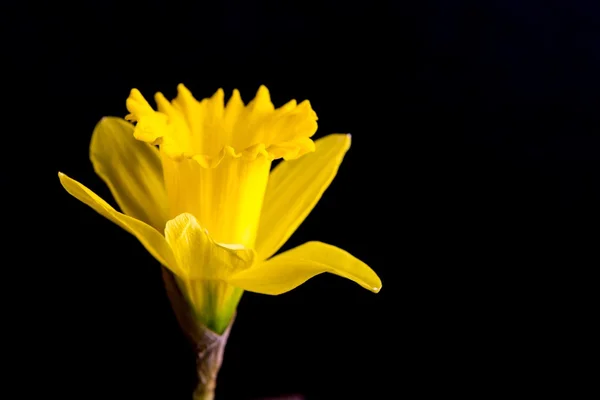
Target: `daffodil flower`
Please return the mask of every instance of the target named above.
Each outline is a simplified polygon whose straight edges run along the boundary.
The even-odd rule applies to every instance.
[[[311,138],[317,129],[317,117],[308,100],[297,104],[294,99],[276,110],[266,87],[261,86],[253,100],[245,106],[237,89],[224,105],[224,91],[219,90],[210,98],[198,102],[183,85],[178,85],[178,96],[170,103],[160,92],[155,96],[157,111],[152,108],[137,89],[133,89],[125,104],[130,114],[125,118],[106,117],[97,124],[92,137],[90,155],[95,171],[107,184],[122,212],[116,210],[85,186],[59,172],[60,182],[69,193],[136,237],[149,252],[173,273],[180,289],[199,320],[216,333],[224,332],[231,320],[243,291],[277,295],[291,290],[317,274],[327,272],[347,278],[374,292],[381,290],[381,280],[367,265],[342,249],[320,242],[309,242],[274,256],[311,211],[333,179],[350,145],[350,134],[333,134],[313,142]],[[271,170],[272,161],[280,158],[284,160]]]

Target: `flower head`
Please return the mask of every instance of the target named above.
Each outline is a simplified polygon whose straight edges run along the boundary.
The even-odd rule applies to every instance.
[[[68,192],[135,236],[157,260],[173,272],[182,291],[200,321],[217,332],[222,332],[231,319],[243,290],[269,294],[279,294],[291,290],[317,274],[328,272],[347,278],[374,292],[381,288],[381,281],[366,264],[339,248],[319,242],[309,242],[273,257],[311,211],[336,174],[350,143],[350,135],[333,134],[313,142],[311,138],[317,128],[317,118],[308,101],[297,104],[294,99],[278,109],[272,105],[267,87],[261,86],[253,100],[245,107],[237,89],[225,105],[223,91],[219,90],[210,98],[198,102],[184,86],[180,84],[177,97],[170,103],[160,92],[156,96],[157,110],[153,109],[138,90],[132,90],[126,104],[130,113],[126,118],[136,125],[119,118],[104,118],[96,125],[90,148],[90,156],[96,172],[106,182],[122,211],[118,212],[86,187],[59,172],[60,181]],[[278,158],[285,159],[271,171],[271,162]]]

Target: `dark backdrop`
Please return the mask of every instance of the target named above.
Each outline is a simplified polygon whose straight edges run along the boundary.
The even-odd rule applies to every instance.
[[[55,175],[60,169],[111,202],[110,192],[94,174],[88,158],[89,139],[95,123],[104,115],[125,116],[124,102],[132,86],[149,95],[159,90],[172,97],[179,82],[185,83],[197,97],[209,96],[218,88],[239,88],[247,102],[261,83],[268,86],[277,105],[291,98],[310,100],[319,116],[318,137],[335,132],[352,132],[354,141],[333,185],[285,248],[318,239],[345,248],[372,266],[385,283],[378,296],[338,277],[320,276],[288,294],[276,297],[244,294],[219,379],[218,396],[230,400],[298,393],[308,398],[428,398],[435,397],[492,398],[500,394],[553,392],[568,384],[563,375],[552,377],[562,353],[560,333],[568,326],[585,331],[586,318],[577,313],[589,292],[575,290],[566,273],[597,266],[599,138],[599,7],[592,2],[531,1],[307,2],[196,1],[193,5],[154,1],[132,4],[106,0],[44,5],[5,2],[5,64],[16,68],[16,75],[6,75],[17,87],[6,95],[23,118],[6,118],[17,126],[4,135],[24,142],[6,153],[18,159],[5,179],[23,189],[16,200],[27,209],[23,232],[16,241],[23,276],[13,285],[22,300],[8,303],[18,321],[14,329],[24,342],[12,367],[26,374],[23,399],[40,393],[61,398],[188,399],[194,380],[194,358],[178,329],[162,285],[159,267],[136,240],[65,193]],[[7,222],[23,217],[8,212]]]

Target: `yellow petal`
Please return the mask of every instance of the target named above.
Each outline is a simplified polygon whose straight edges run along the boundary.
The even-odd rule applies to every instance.
[[[199,225],[195,217],[188,213],[183,213],[166,223],[165,236],[172,249],[179,266],[184,270],[186,278],[176,280],[184,296],[192,306],[197,317],[208,327],[218,333],[222,333],[229,324],[242,294],[242,290],[227,283],[226,279],[233,273],[246,269],[253,263],[255,254],[253,250],[241,246],[218,244],[209,236],[208,231]]]
[[[340,134],[333,134],[320,139],[315,142],[316,150],[296,160],[283,161],[271,172],[264,200],[255,247],[259,260],[264,260],[275,254],[300,225],[314,207],[335,176],[346,152],[349,148],[351,142],[350,135]]]
[[[131,113],[125,118],[132,121],[139,121],[139,119],[145,116],[152,115],[154,114],[154,110],[152,108],[149,104],[141,94],[139,90],[134,88],[131,91],[129,96],[126,101],[127,110]]]
[[[159,153],[157,149],[149,144],[135,139],[133,135],[134,126],[121,118],[109,117],[103,119],[97,124],[93,133],[90,148],[90,158],[96,172],[106,183],[122,211],[127,215],[145,222],[162,232],[168,218],[167,213],[168,202],[164,184],[162,167]]]
[[[364,263],[347,252],[334,246],[319,242],[309,242],[276,256],[269,260],[258,265],[242,271],[229,278],[228,282],[243,289],[254,292],[273,295],[277,295],[292,290],[314,276],[326,272],[338,275],[351,280],[365,288],[376,293],[380,290],[382,285],[381,281],[374,271]]]
[[[234,157],[227,154],[216,167],[206,168],[205,160],[198,158],[176,162],[167,157],[163,158],[164,175],[169,201],[170,218],[173,218],[182,213],[188,212],[194,215],[210,233],[214,240],[221,243],[233,243],[242,244],[249,248],[253,248],[263,199],[269,176],[271,161],[261,156],[249,161],[243,156]]]
[[[253,119],[260,119],[269,114],[273,112],[275,108],[271,100],[270,93],[266,86],[261,85],[258,90],[253,100],[250,101],[247,107]]]
[[[316,151],[315,141],[314,143],[312,139],[304,137],[300,137],[288,142],[283,142],[269,146],[268,151],[275,159],[280,158],[284,158],[284,160],[294,160],[308,153]]]
[[[163,235],[151,226],[139,220],[121,213],[116,210],[89,189],[80,183],[59,172],[59,178],[62,185],[70,194],[90,207],[103,216],[135,236],[150,253],[162,264],[169,268],[177,275],[181,276],[182,272],[178,267],[176,263],[171,250]]]
[[[195,99],[190,91],[182,83],[177,86],[178,95],[173,101],[173,105],[182,112],[185,117],[192,136],[197,136],[202,134],[202,118],[196,118],[200,110],[200,103]]]
[[[190,141],[191,137],[185,117],[181,111],[175,107],[166,99],[162,93],[159,92],[155,94],[155,99],[157,106],[159,112],[166,115],[168,118],[168,122],[173,128],[170,130],[171,138],[163,138],[161,144],[161,149],[166,151],[169,154],[177,154],[182,152],[191,151],[192,146]]]
[[[244,111],[245,107],[240,94],[239,90],[235,89],[234,90],[232,95],[229,99],[226,105],[224,112],[223,118],[224,130],[224,134],[227,136],[224,140],[225,143],[231,143],[231,135],[233,131],[239,117]]]
[[[210,236],[208,231],[201,226],[193,215],[189,213],[183,213],[166,223],[165,237],[173,252],[178,265],[183,269],[186,277],[190,280],[224,280],[231,274],[249,267],[253,263],[255,254],[253,250],[239,245],[224,244],[216,243]]]
[[[138,140],[146,142],[152,145],[161,144],[165,143],[165,136],[167,140],[173,138],[173,127],[168,124],[168,117],[164,114],[157,112],[153,114],[141,117],[137,123],[134,130],[134,137]]]
[[[173,159],[178,159],[182,158],[184,153],[191,151],[187,137],[189,134],[187,124],[181,118],[174,118],[173,114],[169,115],[162,112],[155,112],[140,92],[136,89],[132,89],[129,96],[126,101],[126,105],[130,114],[126,116],[127,121],[137,121],[133,132],[135,139],[154,145],[160,145],[162,149]],[[164,102],[158,102],[159,107],[164,111],[170,111],[165,109]]]

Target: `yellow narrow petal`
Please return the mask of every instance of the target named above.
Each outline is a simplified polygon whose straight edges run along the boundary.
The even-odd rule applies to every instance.
[[[283,161],[271,172],[264,200],[255,247],[259,259],[264,260],[276,253],[305,219],[314,207],[337,173],[339,167],[351,143],[350,135],[340,134],[333,134],[320,139],[315,142],[316,150],[296,160]]]
[[[273,112],[275,108],[271,100],[270,93],[266,86],[261,85],[257,91],[255,98],[248,104],[248,109],[252,114],[253,118],[259,119]]]
[[[150,115],[154,114],[154,110],[152,108],[142,95],[140,91],[134,88],[131,91],[129,96],[126,101],[126,105],[127,109],[131,114],[126,118],[133,121],[138,121],[141,117]]]
[[[178,96],[172,101],[173,105],[179,109],[185,117],[192,136],[197,136],[201,134],[201,125],[202,119],[197,117],[200,113],[201,109],[199,101],[195,99],[191,92],[183,84],[179,84],[177,87]]]
[[[145,222],[162,232],[168,219],[167,212],[168,202],[164,184],[162,167],[159,153],[156,148],[144,142],[136,140],[133,135],[134,126],[123,119],[112,117],[102,119],[96,126],[92,136],[90,148],[90,157],[96,173],[104,180],[122,211],[127,215]]]
[[[255,97],[248,104],[238,117],[234,128],[234,132],[231,138],[231,146],[239,152],[248,147],[259,143],[263,143],[266,138],[264,129],[260,129],[261,123],[271,115],[275,109],[270,97],[270,91],[262,84],[258,90]]]
[[[176,263],[171,250],[163,235],[151,226],[141,221],[129,216],[123,214],[117,211],[89,189],[80,183],[59,172],[59,178],[62,185],[70,194],[90,207],[103,216],[135,236],[142,244],[159,262],[172,270],[177,275],[181,276],[182,272],[178,267]]]
[[[266,294],[277,295],[292,290],[314,276],[326,272],[338,275],[351,280],[363,287],[376,293],[381,289],[382,285],[381,281],[374,271],[364,263],[347,252],[334,246],[319,242],[308,242],[258,265],[242,271],[234,275],[229,279],[229,283],[249,291]]]
[[[172,112],[170,116],[162,112],[155,112],[137,89],[132,89],[131,93],[126,102],[127,109],[131,113],[125,117],[128,121],[137,121],[133,134],[136,139],[154,145],[160,145],[162,150],[174,159],[181,159],[185,153],[189,153],[192,149],[189,145],[189,130],[187,124],[182,116],[175,118]],[[159,101],[159,107],[165,111],[164,102]],[[161,94],[157,98],[162,101]]]
[[[218,89],[211,98],[205,99],[201,102],[202,115],[197,115],[202,121],[202,131],[200,132],[199,145],[198,149],[200,153],[214,156],[218,154],[223,148],[227,144],[224,140],[227,136],[224,131],[223,117],[224,111],[224,93],[223,89]]]
[[[224,112],[224,90],[220,87],[207,102],[207,118],[213,125],[215,120],[219,121],[223,118]]]
[[[166,99],[162,93],[159,92],[155,94],[155,99],[157,106],[159,112],[165,114],[168,118],[168,122],[173,128],[170,130],[171,138],[163,139],[161,146],[170,146],[175,149],[174,152],[180,152],[191,151],[190,132],[185,117],[181,111],[175,107]]]
[[[178,279],[178,283],[184,296],[193,307],[196,315],[205,325],[219,334],[229,325],[243,290],[228,284],[226,280],[231,274],[249,267],[253,263],[255,255],[253,250],[237,246],[218,244],[210,237],[208,231],[199,225],[195,217],[188,213],[184,213],[166,223],[165,236],[172,249],[178,264],[184,270],[186,278]]]
[[[224,143],[232,144],[232,141],[231,137],[237,122],[240,116],[244,111],[244,104],[241,98],[240,92],[236,88],[232,95],[229,99],[226,105],[223,118],[224,133],[225,137],[223,138]]]
[[[167,138],[172,138],[173,127],[168,125],[168,120],[167,116],[158,112],[153,113],[153,114],[141,117],[137,123],[134,130],[134,137],[138,140],[146,142],[153,145],[160,144]]]

